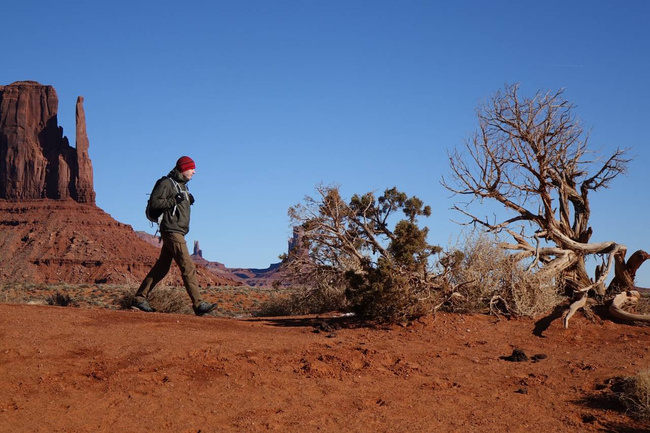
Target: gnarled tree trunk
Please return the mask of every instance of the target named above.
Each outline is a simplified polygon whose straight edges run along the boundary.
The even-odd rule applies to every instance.
[[[625,260],[627,249],[621,245],[616,252],[612,254],[614,263],[614,276],[607,289],[607,295],[614,295],[609,308],[609,312],[615,317],[624,320],[650,322],[650,315],[632,313],[625,310],[623,306],[636,305],[641,296],[641,292],[649,292],[649,289],[642,289],[635,286],[635,281],[636,273],[641,265],[650,257],[649,254],[642,250],[638,250],[630,256],[629,260]],[[569,320],[575,313],[578,310],[585,307],[587,303],[588,293],[583,291],[578,299],[571,304],[564,319],[564,327],[567,328]],[[602,268],[598,267],[596,271],[597,276],[603,272]]]

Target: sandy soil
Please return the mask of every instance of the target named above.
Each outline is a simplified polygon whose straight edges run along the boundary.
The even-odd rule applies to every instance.
[[[100,309],[0,304],[0,431],[5,432],[513,432],[637,432],[649,427],[631,419],[611,396],[610,378],[628,376],[649,367],[649,328],[608,322],[596,324],[581,316],[573,318],[570,330],[563,330],[560,321],[500,320],[488,316],[440,314],[409,326],[374,329],[356,327],[341,318],[232,319]],[[537,361],[513,362],[504,359],[517,347],[530,356],[542,354]]]

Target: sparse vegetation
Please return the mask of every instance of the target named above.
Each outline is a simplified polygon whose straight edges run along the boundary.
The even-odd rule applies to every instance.
[[[320,290],[315,290],[303,288],[271,296],[267,301],[263,302],[253,314],[255,316],[262,317],[319,314],[328,312],[346,310],[347,300],[342,290],[329,290],[327,285]]]
[[[628,377],[623,379],[621,392],[619,394],[619,398],[628,410],[631,415],[643,421],[650,421],[650,370],[646,369],[641,371],[632,377]]]
[[[62,293],[57,290],[54,294],[50,295],[46,298],[46,303],[49,305],[60,306],[64,307],[71,306],[77,306],[77,305],[70,296],[70,295]]]
[[[388,190],[377,199],[370,193],[361,196],[355,195],[348,204],[341,198],[338,188],[318,186],[318,198],[307,197],[304,203],[291,208],[289,212],[300,240],[289,256],[285,257],[282,269],[284,280],[297,289],[291,296],[272,300],[264,309],[281,315],[319,313],[326,311],[353,311],[366,320],[392,323],[406,321],[431,313],[440,308],[458,312],[486,312],[518,316],[534,316],[548,311],[564,300],[558,294],[557,275],[548,272],[536,273],[524,267],[519,258],[506,252],[497,238],[479,234],[470,235],[458,246],[442,254],[440,248],[426,243],[427,229],[418,227],[417,216],[430,216],[430,209],[414,196],[410,198],[395,189]],[[398,210],[407,217],[396,222],[392,230],[388,223]]]
[[[184,289],[163,286],[155,288],[149,296],[149,302],[156,311],[162,313],[188,314],[192,311],[188,300],[187,295]],[[125,292],[120,300],[120,307],[124,309],[130,309],[133,301],[135,290]]]
[[[370,321],[393,322],[415,318],[430,311],[425,305],[435,299],[435,286],[429,267],[429,258],[442,249],[425,242],[429,229],[419,227],[417,220],[420,216],[428,217],[432,211],[418,197],[409,197],[395,188],[389,189],[376,198],[373,192],[353,196],[349,203],[342,198],[338,186],[320,186],[316,188],[317,198],[306,197],[304,202],[289,209],[289,215],[299,237],[298,243],[284,260],[282,270],[285,282],[298,289],[297,293],[291,300],[299,305],[291,306],[301,310],[305,307],[348,309]],[[397,219],[400,211],[406,219]]]
[[[14,284],[9,283],[5,283],[0,286],[0,298],[1,302],[6,303],[27,303],[28,299],[26,295],[25,290],[21,290],[21,288]]]
[[[498,314],[533,317],[552,309],[565,299],[559,295],[555,279],[547,274],[541,275],[530,272],[519,262],[498,245],[498,239],[482,233],[472,233],[463,240],[460,246],[443,255],[439,263],[443,277],[444,291],[448,300],[444,308],[453,311],[470,313],[475,312],[487,312]]]
[[[68,305],[85,308],[130,309],[132,298],[137,288],[131,286],[123,285],[82,284],[39,284],[5,283],[0,286],[0,302],[4,303],[54,305],[62,305],[69,301]],[[214,286],[200,289],[205,297],[212,302],[217,302],[219,306],[212,314],[223,317],[250,317],[258,311],[261,305],[268,301],[271,297],[282,297],[291,292],[284,289],[272,290],[268,288],[241,286]],[[184,288],[163,286],[155,289],[152,295],[152,304],[159,312],[189,314],[193,314],[189,298]]]

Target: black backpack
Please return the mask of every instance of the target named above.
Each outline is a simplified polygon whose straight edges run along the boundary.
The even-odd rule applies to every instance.
[[[182,191],[180,186],[175,180],[168,176],[164,176],[157,180],[153,188],[146,205],[145,214],[148,220],[153,223],[160,225],[165,209],[153,209],[151,206],[151,197],[154,191],[160,184],[160,183],[166,179],[168,179],[172,182],[176,189],[178,193],[181,193]],[[175,205],[172,213],[174,213],[176,207]]]

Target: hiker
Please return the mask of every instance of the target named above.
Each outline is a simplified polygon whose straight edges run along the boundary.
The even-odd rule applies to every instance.
[[[149,312],[155,311],[148,302],[147,297],[155,287],[167,274],[174,259],[180,269],[185,287],[193,305],[193,310],[197,316],[201,316],[213,310],[217,305],[203,301],[198,286],[195,265],[190,255],[184,236],[189,232],[190,214],[190,208],[194,203],[194,197],[189,192],[187,185],[195,173],[195,163],[189,156],[182,156],[167,176],[160,179],[156,184],[149,199],[146,212],[148,219],[158,221],[162,246],[159,258],[141,284],[132,302],[133,307],[142,311]],[[157,215],[152,218],[151,213]]]

